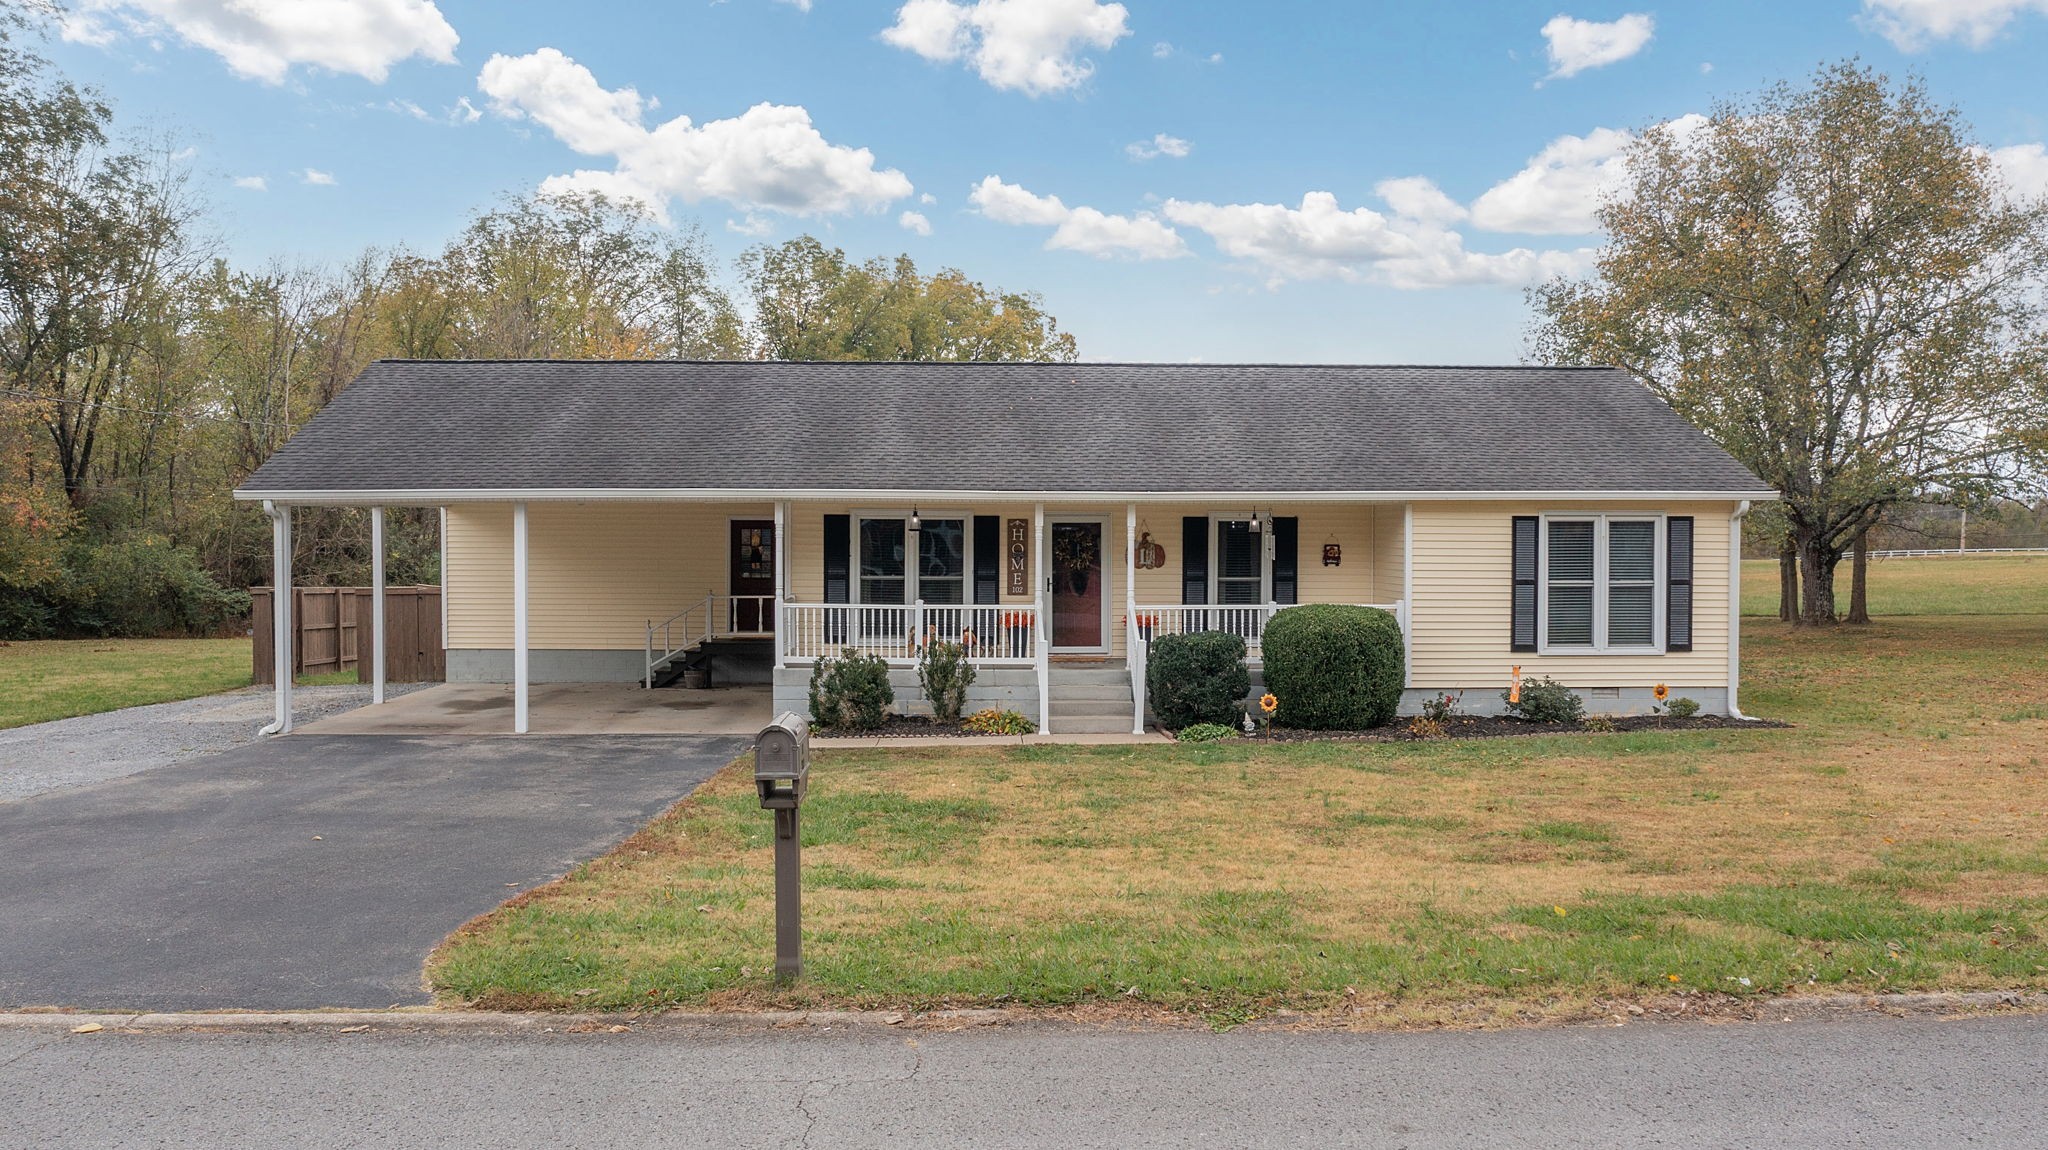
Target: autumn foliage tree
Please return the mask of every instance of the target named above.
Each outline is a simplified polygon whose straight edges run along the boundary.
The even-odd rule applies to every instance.
[[[1703,125],[1668,124],[1641,133],[1627,154],[1627,185],[1599,210],[1607,240],[1591,278],[1555,280],[1534,290],[1533,357],[1548,362],[1600,362],[1623,367],[1705,430],[1782,495],[1781,515],[1803,596],[1796,619],[1814,624],[1835,622],[1837,563],[1890,505],[1932,494],[1969,503],[2038,489],[2048,448],[2048,333],[2043,326],[2043,284],[2048,281],[2048,203],[2026,199],[2005,185],[1954,109],[1936,104],[1918,81],[1896,83],[1852,62],[1822,68],[1805,87],[1781,84],[1748,101],[1722,104]]]

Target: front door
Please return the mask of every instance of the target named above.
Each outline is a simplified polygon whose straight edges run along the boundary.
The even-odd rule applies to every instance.
[[[730,525],[731,536],[729,594],[731,598],[728,625],[732,632],[748,635],[773,632],[772,598],[775,592],[775,542],[773,521],[733,520]]]
[[[1104,586],[1103,525],[1099,522],[1055,522],[1051,524],[1052,613],[1052,645],[1055,649],[1099,653],[1108,649],[1105,618],[1106,590]]]

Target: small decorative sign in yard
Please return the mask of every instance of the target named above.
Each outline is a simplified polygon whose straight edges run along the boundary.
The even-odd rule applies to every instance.
[[[1013,597],[1030,595],[1030,550],[1031,524],[1029,520],[1017,518],[1007,520],[1005,542],[1006,572],[1006,594]]]

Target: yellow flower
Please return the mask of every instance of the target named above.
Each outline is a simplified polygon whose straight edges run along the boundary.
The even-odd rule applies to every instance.
[[[1666,701],[1669,695],[1669,689],[1667,685],[1663,683],[1659,683],[1653,686],[1652,693],[1654,698],[1660,703]]]
[[[1279,703],[1278,698],[1269,692],[1263,695],[1258,702],[1263,712],[1270,715],[1276,710]]]

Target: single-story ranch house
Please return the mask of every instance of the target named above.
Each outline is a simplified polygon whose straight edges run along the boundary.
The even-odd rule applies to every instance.
[[[265,503],[279,540],[277,586],[289,586],[290,508],[305,504],[442,508],[448,678],[514,683],[515,730],[526,731],[529,683],[617,681],[657,685],[699,670],[716,682],[772,681],[774,708],[804,711],[812,663],[854,647],[894,664],[898,701],[918,702],[913,662],[921,635],[962,642],[978,668],[969,705],[1017,708],[1055,733],[1143,729],[1143,659],[1154,637],[1217,628],[1244,636],[1255,664],[1265,620],[1294,603],[1378,605],[1396,616],[1408,640],[1404,712],[1436,693],[1463,691],[1465,711],[1496,712],[1512,668],[1572,685],[1595,713],[1642,712],[1659,682],[1713,713],[1737,714],[1737,587],[1741,518],[1770,489],[1633,379],[1610,368],[981,363],[384,361],[374,364],[247,480],[236,496]]]

